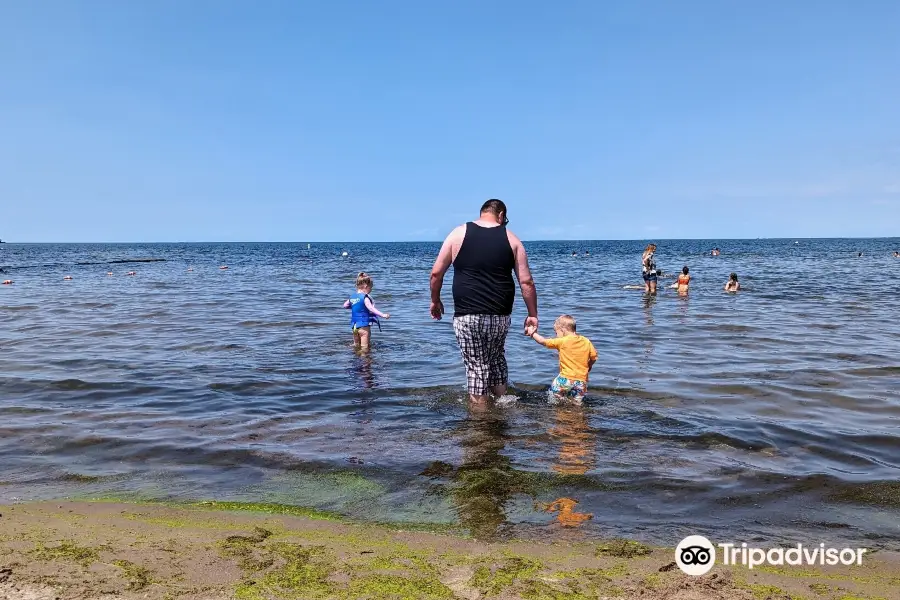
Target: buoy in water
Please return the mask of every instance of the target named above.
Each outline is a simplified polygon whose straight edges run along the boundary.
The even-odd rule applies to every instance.
[[[342,257],[346,257],[349,256],[348,252],[344,251],[342,254]]]

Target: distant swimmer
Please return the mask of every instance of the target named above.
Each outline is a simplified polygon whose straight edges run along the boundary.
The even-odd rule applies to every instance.
[[[364,272],[359,272],[356,282],[357,292],[344,302],[343,307],[351,310],[351,326],[356,347],[364,350],[369,349],[371,333],[371,325],[375,324],[380,328],[379,318],[389,319],[391,315],[379,311],[375,306],[370,294],[373,284],[372,278]]]
[[[66,275],[68,276],[64,276],[63,280],[68,281],[68,280],[72,280],[74,278],[71,276]]]
[[[10,285],[14,283],[13,280],[4,280],[2,283],[2,285]]]
[[[654,259],[654,255],[657,247],[654,243],[649,243],[642,255],[642,275],[645,285],[645,293],[655,294],[657,290],[658,273]]]
[[[575,251],[573,251],[571,256],[573,257],[577,257],[577,252]]]
[[[218,268],[221,270],[226,270],[230,268],[226,265],[223,265]]]
[[[590,256],[590,252],[588,251],[586,251],[585,254],[585,256]]]
[[[135,276],[136,274],[136,272],[134,271],[130,271],[125,274],[128,276]]]
[[[107,276],[113,276],[113,272],[107,272]]]
[[[720,249],[718,248],[714,248],[711,253],[712,256],[719,256],[720,254]]]
[[[858,254],[858,257],[862,257],[863,255],[862,251],[861,253],[860,251]]]
[[[688,294],[691,277],[689,274],[689,268],[686,266],[684,266],[682,272],[678,277],[676,284],[677,290],[680,295],[684,295]]]
[[[189,272],[193,272],[194,270],[194,268],[192,267],[188,267],[187,271]]]
[[[900,258],[900,252],[895,251],[893,254],[893,257],[896,258]]]
[[[724,291],[729,292],[736,292],[740,290],[741,286],[738,280],[738,275],[734,272],[730,274],[729,279],[726,283],[724,287]]]
[[[349,256],[348,252],[344,251],[342,254],[342,257],[346,257]]]

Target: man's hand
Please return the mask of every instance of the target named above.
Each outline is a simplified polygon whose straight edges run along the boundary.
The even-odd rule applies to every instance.
[[[529,335],[529,328],[533,328],[533,330],[537,330],[539,325],[538,318],[530,316],[525,319],[524,325],[525,335]]]
[[[531,337],[536,333],[537,329],[535,326],[526,326],[525,328],[525,332],[524,332],[526,336]]]
[[[432,319],[437,320],[441,320],[444,313],[444,306],[441,300],[432,301],[430,311]]]

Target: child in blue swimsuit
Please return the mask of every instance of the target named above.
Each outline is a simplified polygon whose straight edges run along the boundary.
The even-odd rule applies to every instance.
[[[390,314],[378,311],[375,307],[370,295],[373,285],[372,278],[364,272],[360,272],[356,281],[357,292],[344,302],[344,309],[351,309],[351,326],[353,333],[356,348],[369,349],[371,328],[372,323],[380,326],[378,318],[390,319]]]

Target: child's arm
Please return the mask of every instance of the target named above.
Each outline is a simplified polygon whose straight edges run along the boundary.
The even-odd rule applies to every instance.
[[[537,333],[536,329],[532,328],[529,335],[534,341],[543,346],[547,347],[547,339]]]
[[[343,308],[347,309],[351,308],[351,301],[348,299],[344,302],[343,307]]]
[[[597,360],[598,355],[595,349],[591,343],[589,357],[588,368],[589,373]]]
[[[366,297],[364,301],[367,309],[372,313],[381,318],[388,319],[391,317],[388,313],[383,313],[379,311],[375,308],[374,304],[370,298]]]

